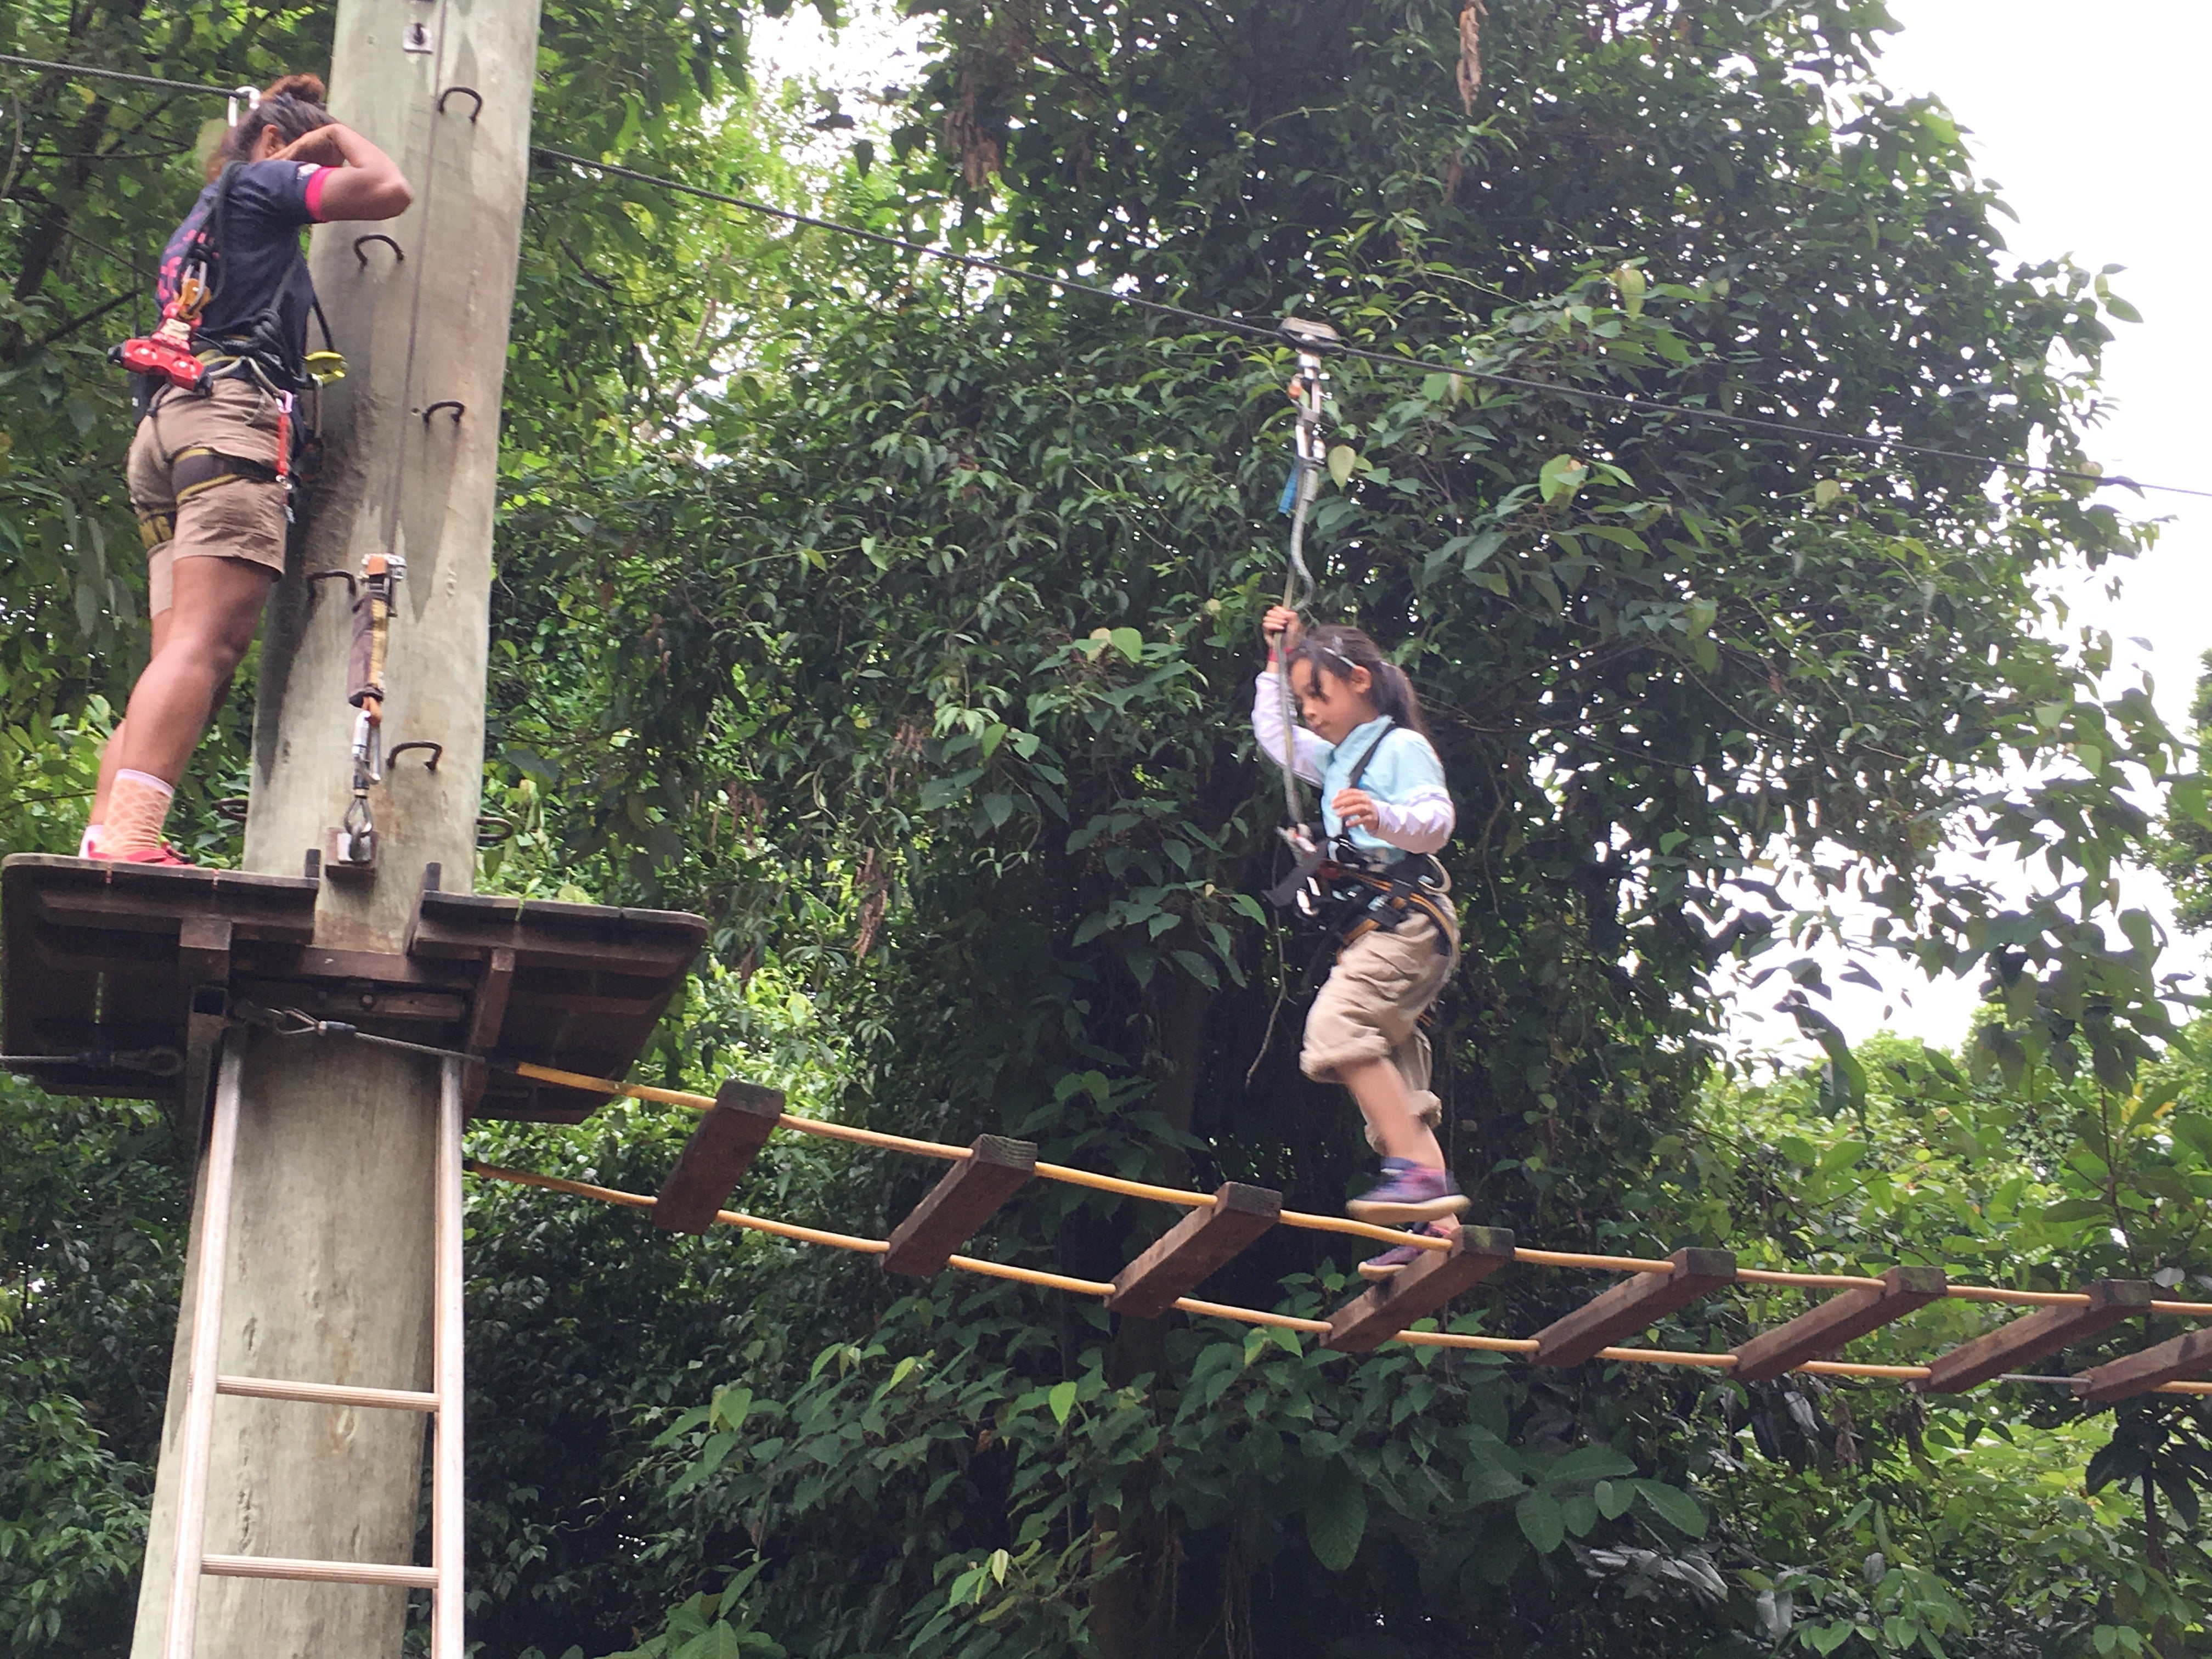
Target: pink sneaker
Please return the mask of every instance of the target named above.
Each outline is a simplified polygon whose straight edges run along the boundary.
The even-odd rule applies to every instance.
[[[1387,1280],[1427,1253],[1418,1246],[1407,1244],[1394,1247],[1362,1262],[1358,1269],[1362,1277],[1372,1281]],[[1434,1237],[1449,1237],[1450,1233],[1439,1223],[1431,1221],[1412,1230],[1416,1234]]]
[[[1384,1158],[1382,1181],[1365,1194],[1347,1203],[1346,1211],[1358,1220],[1387,1224],[1430,1221],[1460,1213],[1470,1204],[1446,1169],[1419,1166],[1403,1159]]]
[[[100,858],[111,858],[114,861],[170,867],[194,867],[189,860],[179,855],[170,845],[164,842],[155,848],[110,855],[104,853],[95,853],[93,856]]]

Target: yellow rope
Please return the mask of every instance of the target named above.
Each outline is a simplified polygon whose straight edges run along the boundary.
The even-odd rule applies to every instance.
[[[1523,1354],[1534,1352],[1540,1345],[1534,1339],[1516,1339],[1437,1332],[1399,1332],[1395,1340],[1410,1345],[1451,1347],[1487,1352]]]
[[[2077,1292],[2043,1292],[2013,1291],[1985,1286],[1951,1285],[1947,1290],[1946,1295],[1953,1298],[2015,1305],[2039,1306],[2087,1306],[2092,1299],[2087,1294]]]
[[[1514,1260],[1540,1265],[1584,1268],[1632,1273],[1671,1274],[1674,1269],[1671,1261],[1664,1261],[1516,1248]]]
[[[1035,1165],[1035,1174],[1047,1180],[1193,1208],[1211,1207],[1214,1201],[1211,1195],[1147,1183],[1042,1161]]]
[[[1102,1298],[1109,1294],[1114,1287],[1109,1282],[1093,1281],[954,1254],[947,1258],[950,1266],[969,1273]]]
[[[1808,1273],[1745,1268],[1738,1268],[1735,1277],[1740,1282],[1818,1288],[1859,1289],[1871,1286],[1879,1287],[1884,1283],[1883,1279],[1859,1275]]]
[[[971,1149],[785,1113],[777,1126],[794,1132],[941,1160],[962,1161],[972,1157]],[[1211,1207],[1212,1196],[1051,1163],[1039,1162],[1034,1173],[1046,1180],[1194,1209]],[[710,1096],[592,1077],[518,1061],[515,1074],[565,1087],[706,1110],[716,1103]],[[1336,1234],[1427,1251],[1450,1249],[1450,1239],[1398,1230],[1346,1218],[1284,1210],[1279,1224],[1293,1229]],[[1516,1248],[1512,1255],[1517,1263],[1638,1274],[1670,1274],[1674,1264],[1662,1260]],[[1953,1284],[1944,1292],[1948,1298],[2025,1306],[2087,1306],[2091,1299],[2082,1292],[2042,1292]],[[1739,1267],[1735,1277],[1741,1283],[1815,1289],[1856,1289],[1881,1285],[1880,1278]],[[2149,1313],[2212,1321],[2212,1303],[2153,1301]],[[536,1177],[531,1184],[551,1185],[554,1177]],[[584,1195],[601,1196],[609,1189],[592,1189]],[[763,1224],[765,1231],[782,1224]]]
[[[1328,1322],[1182,1297],[1173,1305],[1183,1311],[1255,1325],[1278,1327],[1309,1334],[1326,1334],[1330,1328]]]
[[[1407,1245],[1426,1250],[1445,1250],[1450,1249],[1450,1240],[1425,1234],[1414,1234],[1351,1218],[1285,1211],[1278,1218],[1281,1224],[1297,1229],[1358,1237],[1395,1245]]]
[[[1602,1360],[1668,1364],[1731,1370],[1739,1363],[1736,1355],[1729,1352],[1711,1353],[1613,1346],[1599,1349],[1594,1358]]]

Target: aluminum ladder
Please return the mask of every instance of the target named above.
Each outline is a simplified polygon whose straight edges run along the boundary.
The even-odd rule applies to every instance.
[[[197,1268],[173,1560],[162,1650],[165,1659],[195,1659],[200,1583],[204,1575],[428,1589],[432,1598],[431,1659],[463,1659],[463,1322],[462,1185],[463,1066],[458,1056],[441,1061],[436,1177],[433,1390],[422,1392],[222,1375],[218,1365],[243,1065],[241,1045],[228,1042],[221,1063],[205,1159],[201,1246]],[[432,1566],[212,1554],[204,1549],[216,1398],[223,1395],[420,1413],[433,1419]]]

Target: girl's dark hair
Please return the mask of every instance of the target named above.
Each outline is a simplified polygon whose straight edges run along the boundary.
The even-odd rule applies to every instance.
[[[250,161],[262,131],[274,128],[286,144],[334,121],[323,102],[326,89],[322,80],[310,73],[284,75],[270,84],[254,109],[243,115],[236,126],[230,128],[208,162],[207,175],[212,180],[228,162]]]
[[[1352,667],[1366,668],[1371,678],[1370,696],[1379,713],[1389,715],[1395,724],[1425,737],[1429,735],[1414,690],[1404,672],[1386,659],[1374,641],[1359,629],[1340,625],[1322,625],[1305,633],[1290,653],[1287,666],[1293,673],[1297,662],[1311,663],[1316,673],[1326,672],[1341,679],[1348,678]]]

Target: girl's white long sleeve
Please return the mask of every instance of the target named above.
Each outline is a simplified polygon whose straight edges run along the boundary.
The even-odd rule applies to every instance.
[[[1455,826],[1455,811],[1448,795],[1439,792],[1431,793],[1425,792],[1405,804],[1376,801],[1377,820],[1375,833],[1379,838],[1408,853],[1434,854],[1448,842]]]
[[[1280,682],[1273,671],[1263,669],[1255,679],[1252,725],[1258,748],[1279,769],[1284,764],[1285,748],[1285,720]],[[1296,776],[1319,786],[1328,747],[1317,735],[1301,726],[1293,726],[1295,747],[1293,769]]]

